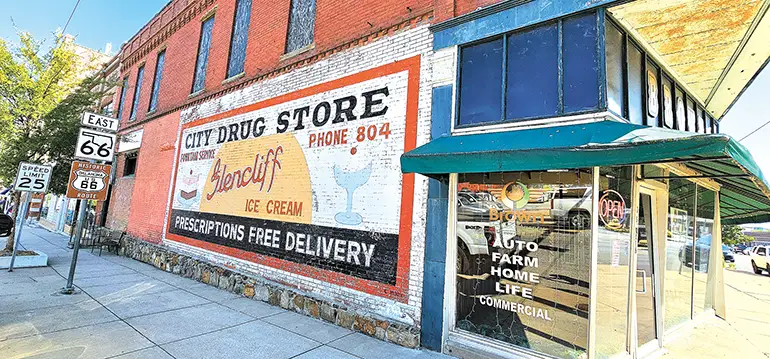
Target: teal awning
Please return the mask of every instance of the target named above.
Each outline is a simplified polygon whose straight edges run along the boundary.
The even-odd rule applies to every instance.
[[[746,148],[728,136],[721,134],[697,134],[610,121],[529,129],[512,131],[441,137],[402,155],[401,160],[402,172],[427,174],[471,173],[581,168],[599,166],[679,162],[711,178],[722,186],[720,203],[723,223],[753,223],[770,221],[770,188],[761,171]]]

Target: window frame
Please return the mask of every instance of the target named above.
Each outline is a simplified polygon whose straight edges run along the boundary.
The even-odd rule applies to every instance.
[[[310,42],[294,49],[289,50],[289,40],[291,32],[292,26],[292,14],[295,7],[295,1],[299,0],[290,0],[286,32],[284,51],[284,55],[298,53],[303,51],[308,48],[311,48],[315,43],[315,31],[317,12],[317,0],[312,0],[314,3],[314,8],[312,30],[313,28],[313,35]]]
[[[672,85],[672,103],[674,115],[674,125],[670,128],[686,132],[699,133],[704,132],[694,129],[690,129],[689,117],[688,110],[690,101],[694,102],[696,118],[695,128],[699,129],[701,118],[698,114],[698,108],[704,109],[704,113],[706,113],[706,121],[709,117],[708,112],[705,107],[672,76],[671,72],[662,66],[656,59],[649,55],[648,51],[636,41],[620,23],[607,12],[603,20],[613,25],[623,34],[625,40],[623,45],[624,69],[625,98],[623,120],[630,122],[629,114],[629,105],[628,66],[627,49],[631,43],[638,48],[642,54],[644,71],[643,82],[645,86],[643,89],[643,120],[645,126],[666,128],[663,110],[663,105],[664,101],[662,89],[663,81],[668,78]],[[647,112],[647,90],[646,86],[647,80],[647,62],[650,62],[656,66],[658,70],[658,88],[659,100],[658,125],[653,125],[647,124],[648,115]],[[685,117],[682,122],[684,128],[679,128],[679,117],[676,112],[676,92],[681,90],[685,109],[684,113]],[[601,34],[602,40],[606,45],[604,34]]]
[[[162,80],[163,71],[165,67],[166,48],[159,50],[156,56],[155,68],[153,80],[151,88],[150,100],[148,106],[148,113],[151,113],[157,110],[159,99],[160,88]],[[159,61],[161,58],[163,55],[163,64],[159,69]]]
[[[597,72],[597,107],[593,109],[571,112],[564,112],[564,86],[563,63],[564,56],[562,22],[567,19],[593,15],[596,27],[596,58],[600,63],[604,62],[604,48],[602,44],[604,40],[603,27],[600,23],[601,18],[597,15],[604,12],[599,9],[590,9],[531,25],[522,27],[508,32],[499,34],[463,44],[457,47],[455,81],[453,92],[454,102],[453,107],[454,115],[451,122],[451,132],[460,131],[460,132],[492,126],[502,125],[517,126],[524,126],[539,122],[538,120],[547,120],[570,116],[576,116],[606,111],[606,97],[600,94],[605,86],[606,74],[602,74],[602,69]],[[558,33],[556,46],[557,54],[557,70],[558,74],[557,93],[557,110],[555,115],[534,116],[511,119],[507,119],[507,87],[509,82],[507,74],[508,56],[508,38],[512,35],[529,31],[539,27],[555,25]],[[503,47],[503,74],[501,84],[502,107],[501,118],[495,121],[471,124],[459,124],[460,117],[462,60],[462,49],[488,42],[494,41],[502,39]],[[621,33],[625,35],[621,28]]]
[[[229,79],[240,75],[245,72],[245,63],[247,58],[248,40],[249,28],[250,30],[251,13],[253,9],[253,4],[252,0],[235,0],[235,8],[233,16],[233,22],[230,34],[230,43],[228,53],[227,66],[226,68],[225,79]],[[238,11],[241,1],[248,1],[249,5],[245,15],[248,19],[245,26],[245,42],[243,50],[244,52],[242,62],[239,66],[241,67],[241,71],[230,75],[233,57],[233,49],[235,44],[236,36],[235,32],[239,13]]]
[[[132,99],[132,103],[129,115],[129,121],[135,121],[137,116],[138,107],[140,106],[141,93],[141,89],[144,78],[145,63],[143,63],[138,66],[137,71],[137,75],[135,83],[134,95]]]
[[[200,20],[201,27],[200,25],[199,39],[196,53],[196,57],[191,88],[191,95],[197,94],[203,92],[206,87],[205,85],[208,67],[209,59],[208,59],[211,48],[211,41],[210,39],[205,58],[206,62],[205,66],[201,69],[202,77],[202,87],[196,90],[195,86],[198,75],[198,65],[201,59],[201,47],[204,34],[204,29],[207,22],[211,21],[212,25],[211,26],[212,38],[213,36],[213,30],[216,12],[212,12]]]
[[[122,119],[122,113],[124,108],[125,102],[125,98],[128,87],[129,75],[127,75],[123,77],[122,85],[120,91],[118,107],[117,111],[118,111],[116,118],[118,119]]]
[[[138,153],[129,153],[124,156],[123,165],[122,177],[135,176],[138,165]],[[128,161],[132,161],[133,165],[130,167],[126,165],[130,162]],[[131,168],[131,173],[127,173],[129,168]]]

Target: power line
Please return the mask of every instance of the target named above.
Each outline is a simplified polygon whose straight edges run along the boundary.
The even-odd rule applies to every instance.
[[[66,30],[79,4],[80,0],[77,0],[77,1],[67,21],[64,26],[62,31],[62,35],[66,34]]]
[[[767,125],[770,124],[770,120],[769,120],[742,138],[737,142],[739,142],[743,140],[752,135]]]

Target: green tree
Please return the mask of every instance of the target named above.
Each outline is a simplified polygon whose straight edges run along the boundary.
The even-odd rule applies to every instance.
[[[733,246],[738,244],[750,242],[755,240],[754,237],[743,234],[743,228],[737,225],[722,225],[722,239],[723,243],[729,246]]]
[[[65,193],[70,164],[77,139],[80,116],[84,110],[92,109],[104,94],[93,89],[102,88],[94,77],[82,80],[83,72],[94,70],[96,65],[75,54],[62,37],[56,37],[54,46],[41,54],[43,44],[34,40],[28,33],[19,33],[19,47],[13,47],[0,38],[0,184],[10,185],[15,178],[19,162],[24,161],[54,165],[49,191],[58,194]],[[15,209],[20,208],[20,193],[16,191],[14,195]],[[13,249],[13,234],[7,241],[6,250]]]

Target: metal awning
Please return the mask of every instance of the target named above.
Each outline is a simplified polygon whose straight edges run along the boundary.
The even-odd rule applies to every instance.
[[[402,172],[430,175],[453,173],[476,173],[510,171],[530,171],[579,168],[598,166],[667,163],[676,162],[700,173],[697,177],[709,178],[721,185],[721,218],[724,223],[753,223],[770,221],[770,187],[747,149],[729,136],[721,134],[696,134],[666,129],[641,126],[612,121],[599,122],[501,132],[494,132],[438,138],[401,156]]]

